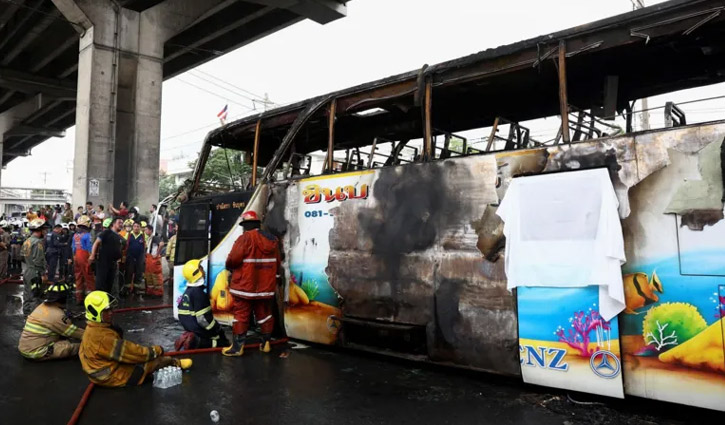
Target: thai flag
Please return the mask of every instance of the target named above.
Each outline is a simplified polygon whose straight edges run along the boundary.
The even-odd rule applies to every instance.
[[[224,124],[227,118],[228,114],[228,105],[225,105],[223,109],[217,114],[217,116],[220,120],[222,124]]]

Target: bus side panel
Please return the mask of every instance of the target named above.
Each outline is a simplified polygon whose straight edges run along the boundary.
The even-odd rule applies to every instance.
[[[661,141],[668,149],[669,165],[629,189],[631,214],[623,223],[628,263],[623,268],[627,310],[619,315],[626,394],[714,409],[725,410],[725,361],[723,339],[723,285],[725,281],[725,224],[722,220],[723,172],[720,161],[724,128],[720,126],[716,131],[703,131],[680,138],[675,129],[667,140]]]
[[[519,376],[514,296],[506,290],[502,259],[499,254],[503,247],[500,220],[495,215],[497,170],[495,156],[489,155],[306,179],[288,186],[285,212],[290,227],[286,233],[290,277],[285,324],[290,336],[320,342],[335,343],[337,329],[342,326],[348,343],[375,345],[378,334],[365,339],[361,334],[354,335],[351,327],[330,318],[337,315],[375,325],[392,324],[411,329],[413,339],[421,335],[424,355],[435,361],[448,361],[471,367]],[[300,287],[307,295],[324,298],[328,286],[340,297],[339,306],[331,300],[310,300],[309,305],[292,299]],[[321,309],[326,312],[315,319],[311,311]]]

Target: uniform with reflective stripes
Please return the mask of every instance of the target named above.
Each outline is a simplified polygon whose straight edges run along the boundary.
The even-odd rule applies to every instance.
[[[21,248],[21,256],[24,262],[23,273],[23,280],[25,288],[23,302],[23,313],[28,316],[42,301],[39,295],[43,292],[41,287],[38,291],[33,291],[34,279],[40,279],[46,272],[46,258],[42,239],[34,234],[24,242]]]
[[[174,360],[167,357],[160,357],[164,350],[159,346],[143,346],[121,338],[120,333],[109,324],[105,323],[97,323],[89,321],[80,346],[79,357],[84,371],[92,382],[99,385],[109,387],[116,387],[141,384],[145,379],[158,365],[162,359]]]
[[[79,343],[66,340],[70,338],[80,340],[84,333],[83,329],[77,327],[68,319],[64,320],[66,311],[52,303],[42,303],[31,313],[27,319],[20,337],[18,348],[20,352],[24,357],[35,360],[46,360],[73,356],[78,353]]]
[[[272,315],[272,299],[275,295],[278,271],[280,267],[280,256],[277,238],[261,229],[246,230],[236,241],[226,260],[226,268],[231,271],[230,292],[233,296],[233,310],[235,321],[233,325],[233,331],[235,335],[244,335],[248,329],[251,315],[253,313],[264,334],[271,334],[274,327],[274,321]]]
[[[188,348],[207,348],[216,346],[214,343],[221,338],[226,342],[226,338],[220,325],[214,318],[208,296],[202,286],[187,286],[187,287],[178,305],[178,309],[179,321],[186,331],[193,332],[196,336],[194,344]]]

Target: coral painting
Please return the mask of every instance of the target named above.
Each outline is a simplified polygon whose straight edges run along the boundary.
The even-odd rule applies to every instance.
[[[559,326],[554,334],[558,337],[559,341],[565,343],[570,347],[578,350],[580,356],[589,358],[592,354],[600,349],[601,341],[610,341],[610,335],[611,327],[609,322],[602,319],[594,303],[593,308],[589,308],[587,312],[581,311],[574,313],[574,316],[569,319],[570,325],[568,329]],[[594,333],[597,341],[597,345],[594,349],[590,345],[592,332]]]
[[[646,346],[637,355],[657,355],[689,340],[702,331],[707,327],[707,323],[695,306],[688,303],[675,302],[661,304],[649,309],[643,320],[643,335]]]

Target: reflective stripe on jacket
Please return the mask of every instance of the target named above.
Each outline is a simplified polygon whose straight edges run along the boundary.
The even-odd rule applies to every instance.
[[[21,354],[25,357],[33,359],[39,358],[45,356],[49,347],[62,338],[69,338],[82,339],[85,330],[79,328],[68,321],[68,323],[64,322],[65,314],[64,310],[55,305],[47,303],[42,303],[29,315],[27,319],[19,340],[18,348]]]
[[[257,229],[244,232],[235,242],[226,260],[226,268],[231,271],[230,292],[236,296],[244,298],[270,298],[274,296],[280,262],[280,256],[277,238],[272,235]]]
[[[104,323],[88,322],[79,350],[79,357],[84,371],[94,383],[110,387],[117,387],[126,385],[134,370],[135,365],[142,365],[160,356],[164,350],[159,346],[144,346],[122,339],[119,333],[108,324]]]

